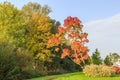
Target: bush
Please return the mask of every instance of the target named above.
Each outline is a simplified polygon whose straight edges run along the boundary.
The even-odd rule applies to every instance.
[[[120,67],[116,65],[117,66],[113,66],[113,70],[114,69],[116,74],[120,74]]]
[[[115,72],[112,68],[105,65],[95,65],[92,64],[90,65],[85,66],[84,70],[83,68],[83,72],[84,72],[86,76],[93,77],[109,77],[114,75],[115,73]]]
[[[30,51],[23,49],[25,48],[17,48],[15,49],[15,53],[14,57],[15,55],[16,65],[18,65],[22,71],[30,73],[33,72],[33,62],[34,64],[33,58],[33,54],[29,52]]]
[[[0,42],[0,80],[21,80],[25,78],[29,78],[31,74],[29,74],[32,70],[32,62],[31,64],[32,60],[32,55],[31,55],[24,50],[25,49],[21,49],[17,48],[17,49],[12,45],[14,44],[10,44],[6,42]]]
[[[45,66],[47,67],[48,75],[52,75],[59,74],[67,73],[71,72],[82,71],[82,70],[79,65],[77,65],[67,57],[63,59],[62,59],[59,57],[55,57],[51,59],[53,60],[50,62],[45,62]]]
[[[4,42],[0,42],[0,80],[9,80],[7,79],[12,80],[12,79],[16,80],[16,78],[20,75],[19,72],[20,72],[19,68],[16,64],[15,59],[14,61],[15,58],[14,53],[15,55],[14,51],[13,46],[9,45],[8,47],[8,44]]]
[[[35,61],[34,68],[34,72],[35,70],[34,75],[33,77],[42,76],[44,76],[48,74],[47,67],[43,64],[45,64],[44,61],[40,60],[41,59],[36,59]]]

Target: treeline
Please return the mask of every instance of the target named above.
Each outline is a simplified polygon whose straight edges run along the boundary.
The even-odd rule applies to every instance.
[[[57,32],[57,28],[60,24],[60,22],[53,19],[48,16],[48,15],[51,11],[51,10],[47,5],[41,6],[40,4],[36,3],[29,2],[29,3],[25,5],[20,9],[17,8],[12,4],[8,2],[2,2],[4,3],[0,3],[0,80],[21,80],[25,78],[29,78],[34,77],[46,75],[57,74],[69,72],[80,71],[81,69],[79,66],[74,63],[68,58],[62,59],[60,58],[61,52],[61,50],[57,51],[55,51],[56,49],[56,47],[54,47],[50,49],[46,48],[48,39],[53,36]],[[63,45],[68,47],[70,47],[67,45]]]
[[[54,37],[55,37],[55,35],[58,31],[58,26],[61,26],[60,22],[55,20],[48,16],[51,11],[51,9],[46,5],[42,6],[39,4],[30,2],[22,7],[21,9],[14,7],[14,5],[8,2],[2,2],[4,3],[0,3],[0,80],[22,80],[26,78],[30,78],[47,75],[58,74],[72,72],[78,71],[82,71],[82,69],[79,65],[74,62],[76,55],[74,55],[71,58],[67,56],[63,59],[60,58],[62,51],[59,45],[48,48],[47,47],[49,38]],[[88,59],[85,59],[85,65],[88,64],[97,64],[95,65],[104,64],[111,66],[114,62],[113,59],[116,61],[120,56],[116,53],[109,55],[108,54],[104,60],[103,61],[100,55],[100,53],[97,48],[91,57],[90,55]],[[62,45],[63,48],[67,48],[69,49],[73,52],[71,48],[69,40],[65,39],[64,35],[60,37],[60,39],[66,41]],[[87,36],[84,34],[82,34],[82,37]],[[86,48],[83,48],[84,51],[86,51]],[[79,56],[77,56],[77,58],[82,58]],[[80,47],[77,43],[77,47]],[[76,46],[72,46],[75,48],[76,49]],[[77,33],[76,29],[75,30]]]
[[[106,55],[104,59],[102,59],[100,54],[101,54],[99,50],[97,49],[95,49],[95,50],[92,54],[91,56],[90,63],[93,64],[97,65],[104,64],[108,66],[117,65],[116,62],[118,62],[119,58],[120,60],[120,55],[117,53],[110,53],[107,55]]]

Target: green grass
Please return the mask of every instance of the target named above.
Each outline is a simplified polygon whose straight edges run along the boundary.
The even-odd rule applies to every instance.
[[[120,75],[117,75],[113,77],[86,77],[83,73],[79,72],[75,72],[75,73],[64,74],[60,75],[56,75],[43,77],[36,78],[30,79],[28,80],[120,80]]]

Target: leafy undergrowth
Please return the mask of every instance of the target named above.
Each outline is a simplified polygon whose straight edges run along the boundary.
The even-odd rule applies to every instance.
[[[74,73],[64,74],[60,75],[56,75],[43,77],[30,79],[28,80],[120,80],[120,75],[117,75],[113,77],[87,77],[81,72],[76,72]]]

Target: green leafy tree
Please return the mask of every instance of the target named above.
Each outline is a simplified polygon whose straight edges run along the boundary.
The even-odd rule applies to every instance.
[[[92,53],[91,59],[92,63],[97,65],[102,64],[102,60],[100,56],[100,53],[97,48],[93,54]]]
[[[111,59],[110,56],[107,55],[104,60],[104,64],[108,65],[112,65],[113,64]]]

